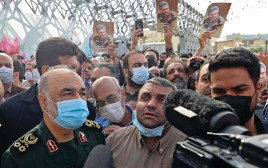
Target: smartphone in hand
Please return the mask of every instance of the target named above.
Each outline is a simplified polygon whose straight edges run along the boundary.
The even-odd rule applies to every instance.
[[[142,29],[143,32],[143,20],[141,19],[139,19],[135,21],[135,26],[136,30],[141,29]],[[142,37],[143,37],[143,33],[137,36]]]

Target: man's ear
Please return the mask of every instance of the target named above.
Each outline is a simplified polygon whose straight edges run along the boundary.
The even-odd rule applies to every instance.
[[[123,72],[126,79],[128,78],[129,74],[127,73],[129,73],[128,69],[123,69]]]
[[[14,72],[13,76],[13,80],[18,79],[19,79],[19,72]]]
[[[49,66],[47,65],[43,65],[41,68],[41,73],[44,74],[49,68]]]
[[[256,89],[257,95],[257,99],[260,99],[261,97],[263,85],[263,83],[257,83],[257,91]]]
[[[41,108],[42,110],[46,110],[47,112],[47,99],[45,95],[41,93],[39,93],[37,97]]]
[[[123,88],[121,88],[121,94],[123,98],[124,102],[126,100],[126,96],[125,89]]]

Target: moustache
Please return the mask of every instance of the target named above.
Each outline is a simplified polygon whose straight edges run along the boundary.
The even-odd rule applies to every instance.
[[[179,76],[175,76],[172,80],[173,83],[176,79],[180,79],[178,80],[183,81],[183,78]]]

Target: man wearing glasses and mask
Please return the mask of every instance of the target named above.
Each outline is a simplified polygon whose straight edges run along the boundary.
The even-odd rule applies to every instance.
[[[137,117],[135,117],[136,113],[135,112],[130,105],[124,103],[125,99],[125,94],[124,89],[121,89],[119,84],[116,78],[108,76],[103,76],[98,79],[94,82],[92,90],[93,90],[94,97],[96,100],[96,105],[98,113],[98,116],[95,121],[99,123],[102,126],[104,135],[107,136],[114,131],[122,127],[132,125],[132,121]]]

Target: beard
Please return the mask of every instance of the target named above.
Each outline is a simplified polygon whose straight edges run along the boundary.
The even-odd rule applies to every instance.
[[[187,84],[187,82],[185,81],[178,81],[171,83],[174,84],[177,88],[178,89],[185,89]]]
[[[136,83],[132,80],[133,74],[131,74],[130,70],[128,70],[129,74],[128,79],[127,77],[127,82],[129,85],[130,86],[135,88],[139,88],[143,86],[144,85],[141,85]]]
[[[187,85],[187,80],[183,80],[183,78],[179,76],[175,76],[171,81],[173,85],[174,84],[177,88],[178,89],[185,89]],[[179,79],[180,81],[177,80],[177,81],[174,80]]]
[[[76,72],[80,77],[82,73],[81,72],[81,67],[79,67],[76,71]]]

